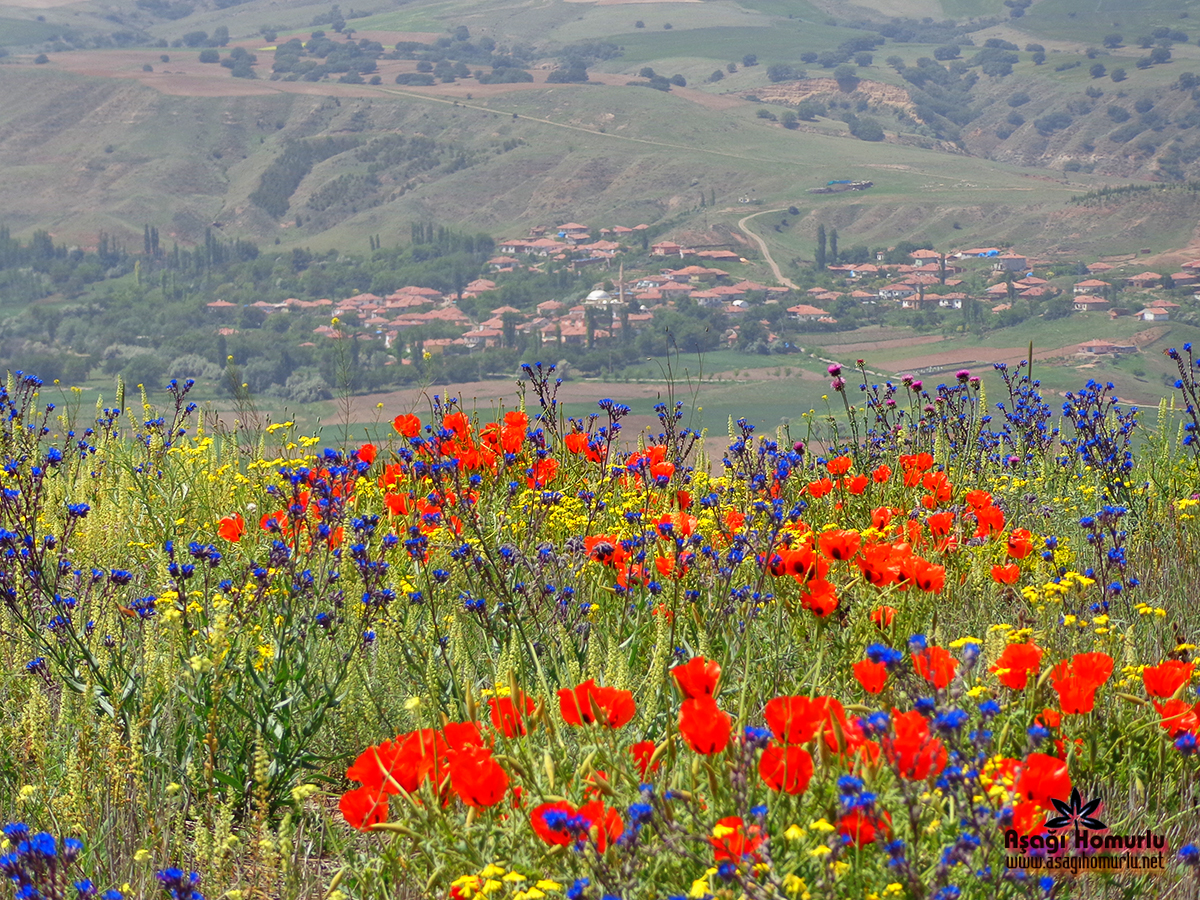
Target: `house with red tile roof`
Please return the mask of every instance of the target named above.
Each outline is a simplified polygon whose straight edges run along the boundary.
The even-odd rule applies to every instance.
[[[788,318],[800,322],[812,322],[817,321],[822,317],[826,317],[830,315],[826,310],[805,304],[798,304],[787,309]]]
[[[1073,301],[1073,309],[1082,312],[1107,310],[1111,305],[1108,300],[1100,297],[1085,295],[1080,296],[1076,296]]]

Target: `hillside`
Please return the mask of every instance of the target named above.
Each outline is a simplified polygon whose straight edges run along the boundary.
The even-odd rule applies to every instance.
[[[1063,35],[1077,10],[1068,3],[914,2],[822,6],[799,0],[713,0],[706,2],[415,3],[357,9],[318,5],[140,0],[112,7],[20,0],[0,7],[0,85],[11,100],[0,113],[0,163],[5,167],[4,220],[19,234],[43,227],[68,240],[92,245],[101,230],[134,242],[147,222],[184,245],[197,243],[211,224],[257,241],[344,247],[427,218],[497,232],[555,219],[640,220],[736,230],[740,200],[785,208],[801,204],[861,240],[934,239],[952,227],[964,241],[984,241],[1018,228],[1062,246],[1064,225],[1087,246],[1123,248],[1126,241],[1188,242],[1193,214],[1188,202],[1157,202],[1144,216],[1156,224],[1088,222],[1063,205],[1072,193],[1134,178],[1183,183],[1200,173],[1199,84],[1200,48],[1186,43],[1190,3],[1166,1]],[[817,200],[804,191],[844,176],[875,181],[868,194]],[[812,226],[790,241],[793,220],[765,238],[787,255],[803,255]],[[264,183],[278,194],[284,170],[287,192],[264,203]],[[316,29],[325,50],[300,45]],[[314,151],[312,142],[324,136],[340,142]]]

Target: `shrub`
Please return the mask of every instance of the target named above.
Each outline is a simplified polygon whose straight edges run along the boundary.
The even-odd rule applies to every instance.
[[[767,72],[768,79],[773,83],[777,83],[789,80],[795,78],[795,71],[792,66],[785,64],[777,63],[768,67]]]
[[[873,118],[865,117],[860,117],[851,128],[851,133],[860,140],[871,142],[879,142],[885,140],[886,135],[880,123]]]
[[[198,58],[199,62],[208,64],[217,63],[220,61],[220,56],[218,51],[214,49],[206,49],[201,50]]]
[[[1065,112],[1054,112],[1046,115],[1034,120],[1033,124],[1036,130],[1045,137],[1069,127],[1072,123],[1073,119],[1071,115]]]
[[[436,83],[433,75],[424,73],[401,73],[396,76],[395,81],[396,84],[413,86],[429,86]]]

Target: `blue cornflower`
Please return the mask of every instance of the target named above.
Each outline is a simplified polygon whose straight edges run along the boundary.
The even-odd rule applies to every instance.
[[[635,825],[641,825],[649,822],[653,815],[653,809],[649,804],[643,803],[637,803],[630,805],[628,810],[630,821]]]
[[[867,659],[875,663],[882,663],[890,670],[894,669],[903,661],[903,652],[880,643],[873,643],[866,648]]]
[[[943,732],[950,733],[957,731],[965,725],[968,720],[968,715],[964,710],[958,709],[949,709],[937,714],[934,719],[934,727]]]

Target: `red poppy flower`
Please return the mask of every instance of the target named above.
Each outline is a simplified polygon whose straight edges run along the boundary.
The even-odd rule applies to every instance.
[[[864,659],[855,664],[852,668],[854,676],[866,692],[870,694],[877,694],[882,692],[888,677],[888,673],[886,665],[872,661],[868,659]]]
[[[1064,761],[1050,755],[1039,753],[1030,753],[1023,761],[1018,762],[1015,786],[1015,792],[1019,799],[1036,804],[1044,809],[1051,809],[1053,799],[1065,800],[1070,796],[1072,785],[1068,767]]]
[[[491,721],[494,727],[503,733],[506,738],[514,738],[526,734],[525,719],[535,711],[536,707],[534,700],[520,690],[516,698],[510,696],[489,698],[488,703],[491,710]]]
[[[809,582],[801,588],[800,601],[802,607],[811,611],[819,618],[824,618],[830,615],[838,606],[838,600],[834,586],[823,579],[818,579]]]
[[[899,458],[903,470],[908,471],[925,472],[932,468],[934,461],[932,455],[926,452],[916,454],[902,455]]]
[[[397,415],[393,421],[393,425],[396,431],[406,438],[414,438],[420,433],[421,427],[420,419],[416,416],[411,414],[405,415]]]
[[[870,621],[882,630],[891,627],[897,612],[895,608],[884,605],[876,608],[870,613]]]
[[[923,650],[919,651],[912,656],[914,668],[919,675],[938,689],[943,689],[949,685],[960,662],[943,648],[936,646],[931,646]]]
[[[505,453],[518,453],[525,438],[528,421],[528,415],[521,411],[510,411],[505,414],[504,421],[504,426],[501,432],[501,446]]]
[[[952,486],[945,471],[926,474],[922,480],[922,485],[930,494],[921,500],[926,507],[931,509],[942,503],[950,500],[952,496]]]
[[[408,497],[403,494],[389,493],[385,495],[385,505],[392,516],[405,515],[409,512],[410,508]]]
[[[705,755],[711,755],[722,752],[729,743],[732,726],[731,717],[717,706],[716,702],[712,697],[704,696],[698,698],[685,700],[681,705],[679,719],[679,730],[686,743],[693,751]]]
[[[264,514],[260,520],[260,526],[263,531],[272,532],[282,532],[286,535],[289,531],[288,519],[286,511],[280,510],[273,513]]]
[[[1020,578],[1020,570],[1017,564],[1013,563],[1003,565],[993,565],[991,568],[991,576],[994,582],[999,584],[1010,585],[1015,583]]]
[[[1023,559],[1031,553],[1033,548],[1032,535],[1027,529],[1014,529],[1009,535],[1006,546],[1007,555],[1015,559]]]
[[[916,781],[923,781],[942,772],[948,761],[948,754],[942,742],[930,734],[928,720],[915,709],[905,713],[893,712],[894,732],[882,739],[883,748],[887,758],[896,768],[899,775],[903,778]]]
[[[492,756],[491,751],[481,746],[468,744],[450,754],[449,761],[450,787],[469,807],[483,808],[493,806],[500,802],[509,786],[509,777],[503,768]]]
[[[842,456],[827,461],[825,466],[830,475],[839,476],[846,474],[853,465],[853,459],[849,456]]]
[[[972,509],[977,511],[993,505],[993,497],[989,492],[982,490],[974,490],[966,492],[965,499]]]
[[[722,669],[718,662],[700,657],[694,657],[686,663],[673,667],[670,671],[685,699],[692,699],[715,696]]]
[[[1113,670],[1113,659],[1106,653],[1085,653],[1076,655],[1069,661],[1063,660],[1053,668],[1050,677],[1051,685],[1059,696],[1059,704],[1064,714],[1080,714],[1089,712],[1093,710],[1096,690],[1108,680]]]
[[[370,465],[374,462],[377,456],[377,449],[373,444],[367,443],[358,448],[355,454],[358,459]]]
[[[604,565],[616,565],[627,554],[616,536],[600,535],[594,535],[586,538],[584,544],[585,552],[589,558]]]
[[[1061,738],[1054,739],[1055,755],[1061,760],[1066,761],[1068,756],[1067,741]],[[1084,743],[1082,738],[1076,738],[1069,742],[1074,746],[1077,754],[1082,748]]]
[[[624,826],[620,814],[614,809],[606,809],[602,800],[593,800],[576,809],[570,802],[562,801],[540,804],[531,812],[531,824],[536,834],[545,842],[552,845],[581,844],[594,836],[597,850],[601,853],[623,833]]]
[[[909,576],[914,584],[921,590],[930,593],[939,593],[943,590],[945,581],[945,567],[934,564],[920,557],[912,557],[909,566]]]
[[[471,428],[470,421],[464,413],[460,411],[456,411],[449,414],[444,417],[442,423],[443,428],[454,432],[457,437],[461,440],[467,440],[470,436]]]
[[[219,537],[227,541],[235,543],[240,541],[245,532],[246,528],[244,520],[240,512],[233,515],[224,517],[219,520],[217,533]]]
[[[746,830],[743,820],[735,815],[719,819],[713,828],[713,836],[708,839],[714,850],[714,858],[718,863],[724,861],[740,862],[747,857],[757,863],[761,860],[757,851],[764,841],[765,837],[758,825],[752,825]]]
[[[552,457],[536,460],[528,471],[527,486],[531,489],[541,489],[554,479],[558,468],[558,461]]]
[[[827,697],[810,698],[805,696],[783,696],[774,698],[765,705],[764,716],[768,726],[777,740],[784,744],[802,745],[808,742],[814,737],[826,717],[828,708]]]
[[[842,487],[852,495],[858,496],[864,493],[870,483],[868,477],[862,473],[851,478],[844,478],[842,481]]]
[[[570,725],[590,724],[597,721],[608,728],[618,728],[628,723],[634,716],[636,709],[632,692],[609,687],[598,687],[592,678],[572,689],[561,689],[557,692],[560,699],[560,710],[565,722]]]
[[[796,795],[802,794],[807,788],[814,770],[813,760],[808,751],[800,747],[781,745],[772,740],[764,750],[759,762],[759,774],[766,785],[773,791]]]
[[[655,557],[655,567],[662,576],[678,579],[686,575],[694,555],[690,553],[683,553],[678,558],[672,557]]]
[[[387,821],[388,805],[388,796],[376,789],[365,786],[345,792],[339,802],[339,808],[346,822],[357,830],[368,831],[371,825]]]
[[[618,839],[624,831],[624,824],[620,814],[616,809],[606,808],[602,800],[592,800],[579,808],[579,814],[589,822],[588,836],[594,835],[596,849],[603,854],[607,847]]]
[[[1062,717],[1060,712],[1051,708],[1044,708],[1041,714],[1035,717],[1035,721],[1039,724],[1049,729],[1054,729],[1060,726]]]
[[[833,482],[828,478],[822,478],[809,483],[806,488],[809,494],[815,499],[821,498],[829,494],[833,489]]]
[[[472,720],[465,722],[448,722],[443,726],[442,734],[448,747],[453,750],[459,750],[469,746],[483,747],[483,736],[478,724]]]
[[[999,508],[992,506],[974,509],[977,525],[974,537],[988,537],[999,533],[1003,530],[1005,523],[1005,518],[1003,513]]]
[[[658,770],[661,766],[662,759],[651,761],[657,746],[652,740],[645,740],[630,746],[630,752],[633,756],[643,782],[648,779],[648,775]]]
[[[881,465],[872,471],[872,478],[875,483],[885,483],[889,480],[891,473],[890,467],[886,465]]]
[[[375,790],[387,793],[399,793],[401,789],[407,793],[415,793],[433,768],[434,759],[445,756],[446,746],[444,739],[431,729],[401,734],[394,740],[387,740],[363,750],[346,772],[346,777]]]
[[[569,819],[577,814],[575,807],[565,800],[551,803],[543,803],[533,809],[530,816],[531,824],[536,834],[547,844],[566,846],[572,844],[578,839],[578,835],[566,827]]]
[[[1194,667],[1194,663],[1175,660],[1167,660],[1155,667],[1148,667],[1143,670],[1142,675],[1144,686],[1148,695],[1161,698],[1170,698],[1183,686],[1190,682]]]
[[[841,757],[846,764],[852,766],[859,760],[873,766],[882,752],[879,744],[869,740],[857,720],[849,720],[841,703],[835,698],[825,697],[819,699],[824,703],[826,710],[822,725],[822,737],[827,750]]]
[[[1181,699],[1173,698],[1161,703],[1155,700],[1154,705],[1160,716],[1160,726],[1166,729],[1170,738],[1174,739],[1185,733],[1200,734],[1200,705],[1193,707]]]
[[[829,563],[818,555],[810,544],[806,543],[794,549],[782,551],[782,558],[785,572],[802,581],[825,578],[829,569]]]
[[[840,561],[850,560],[857,553],[862,543],[860,534],[856,531],[839,529],[832,529],[821,534],[818,540],[821,553],[829,559]]]
[[[871,517],[871,528],[881,531],[886,530],[896,512],[890,507],[883,506],[872,510]]]
[[[1047,813],[1051,807],[1025,801],[1017,801],[1012,808],[1012,818],[1009,828],[1017,833],[1018,838],[1046,833],[1045,822],[1047,818]]]
[[[860,809],[856,809],[840,817],[838,824],[838,830],[844,840],[858,848],[875,842],[880,835],[886,837],[891,835],[891,816],[886,811],[881,814],[864,812]]]
[[[866,546],[856,561],[866,582],[877,587],[884,587],[898,580],[900,573],[900,556],[896,554],[893,547],[887,544],[874,544]]]
[[[928,516],[927,523],[931,535],[936,538],[943,538],[949,535],[950,531],[953,526],[954,516],[953,512],[941,512]]]
[[[1014,643],[1008,645],[988,670],[996,675],[1001,683],[1012,690],[1025,690],[1030,676],[1038,673],[1043,649],[1032,643]]]

